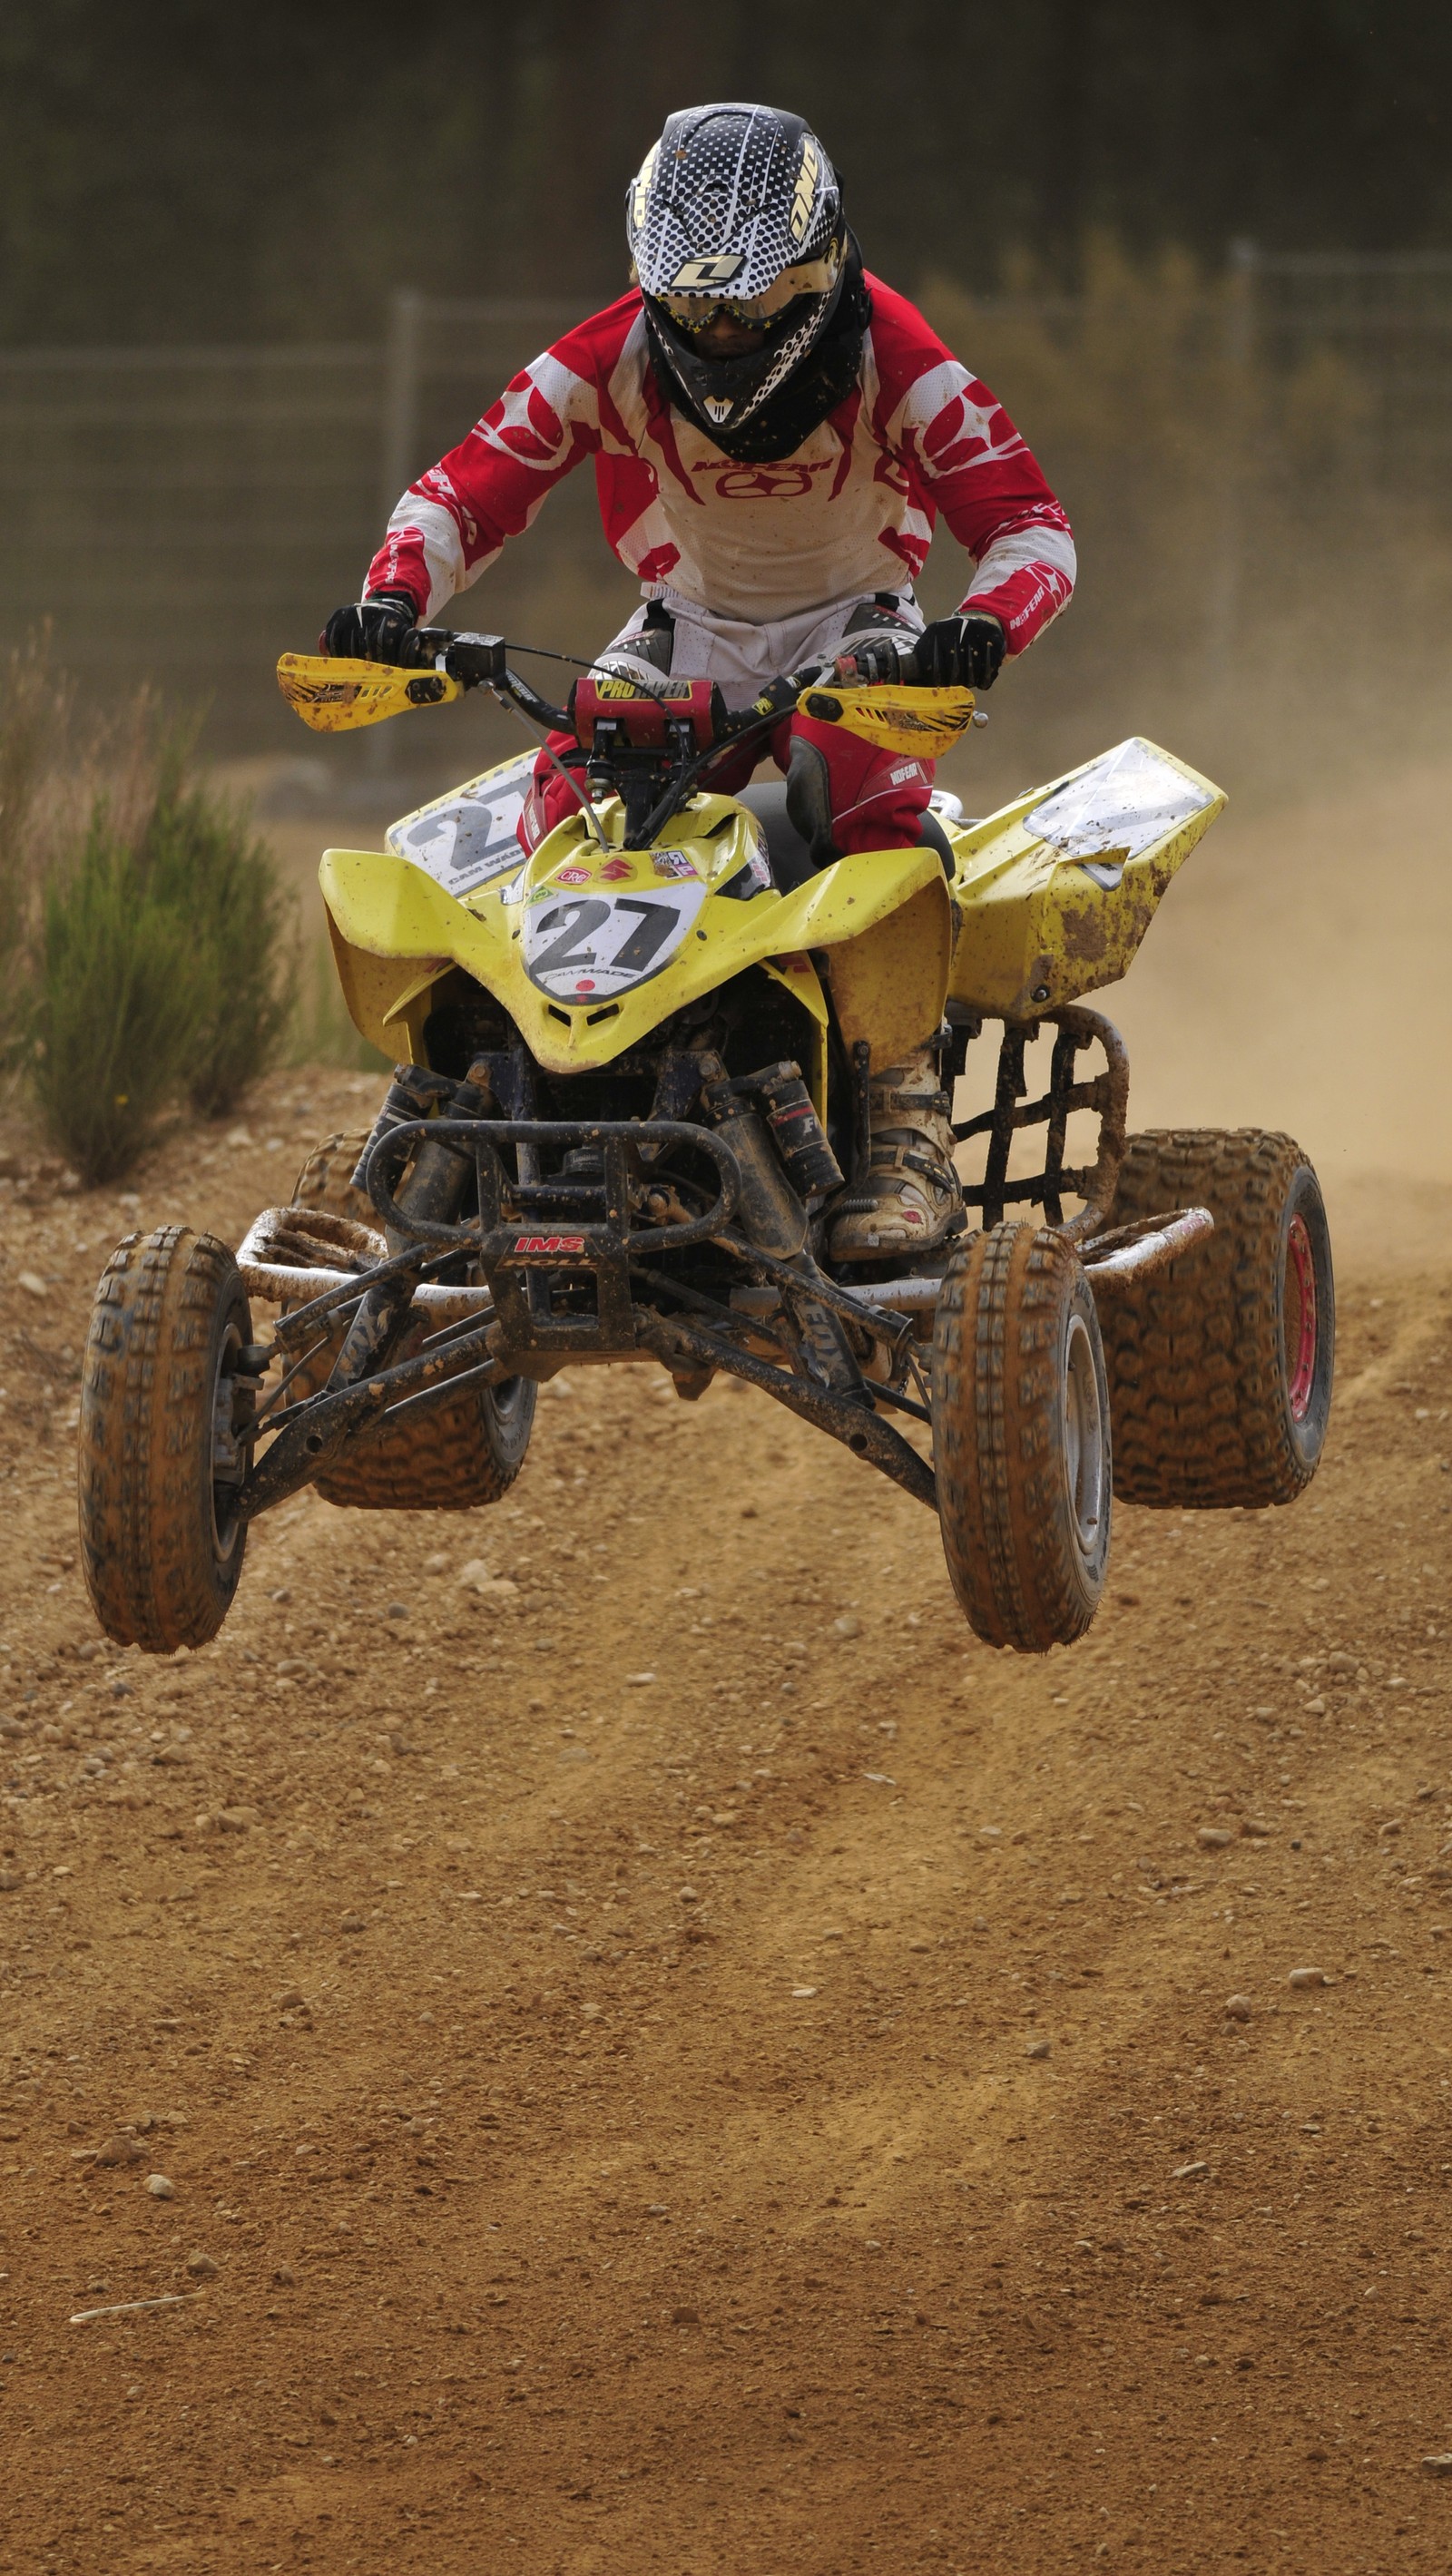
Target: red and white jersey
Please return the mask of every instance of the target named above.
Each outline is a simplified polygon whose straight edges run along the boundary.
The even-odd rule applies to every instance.
[[[992,394],[945,348],[912,303],[871,277],[872,312],[855,388],[788,459],[767,465],[735,462],[663,395],[653,371],[638,290],[575,328],[520,374],[462,442],[404,494],[368,574],[367,591],[407,591],[425,619],[468,584],[528,525],[552,488],[587,456],[593,458],[603,525],[613,551],[649,594],[666,589],[712,612],[755,624],[780,620],[848,598],[909,588],[923,566],[939,512],[977,566],[967,599],[1002,619],[1010,653],[1020,652],[1069,600],[1076,564],[1069,523],[1024,441]]]

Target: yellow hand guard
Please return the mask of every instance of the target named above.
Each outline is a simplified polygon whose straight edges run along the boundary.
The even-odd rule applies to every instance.
[[[363,660],[287,653],[280,657],[277,668],[278,684],[287,702],[313,731],[330,732],[360,728],[419,707],[442,705],[462,695],[462,683],[437,670],[410,670]]]
[[[798,711],[822,722],[834,723],[887,751],[925,759],[940,758],[953,747],[972,722],[977,701],[972,690],[960,687],[923,688],[888,684],[859,687],[839,687],[828,684],[805,691],[798,700]]]

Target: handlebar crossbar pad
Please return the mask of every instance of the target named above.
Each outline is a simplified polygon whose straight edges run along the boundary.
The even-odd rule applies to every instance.
[[[721,710],[719,692],[710,681],[671,684],[658,694],[637,694],[627,679],[581,677],[571,692],[570,709],[578,740],[587,751],[594,747],[597,726],[603,723],[619,728],[631,749],[667,750],[672,742],[666,727],[688,723],[697,750],[708,750],[716,739]]]

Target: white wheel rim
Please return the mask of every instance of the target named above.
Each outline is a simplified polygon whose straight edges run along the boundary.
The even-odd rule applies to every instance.
[[[1070,1513],[1080,1554],[1087,1560],[1095,1554],[1101,1536],[1105,1507],[1106,1462],[1103,1412],[1091,1333],[1082,1315],[1070,1315],[1064,1355],[1064,1455]]]
[[[526,1402],[531,1381],[522,1377],[504,1380],[490,1390],[498,1417],[503,1425],[511,1424]]]

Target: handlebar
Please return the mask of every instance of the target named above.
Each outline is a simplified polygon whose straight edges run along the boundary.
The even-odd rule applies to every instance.
[[[766,681],[750,705],[729,713],[719,688],[705,680],[674,684],[612,673],[607,664],[584,665],[564,707],[554,705],[510,667],[504,637],[415,626],[397,660],[283,654],[278,661],[278,684],[295,713],[316,732],[352,730],[416,708],[441,704],[481,686],[546,734],[564,735],[585,757],[592,781],[618,791],[627,810],[627,847],[647,846],[636,836],[656,832],[699,786],[708,790],[724,759],[755,736],[766,737],[796,712],[848,729],[888,751],[932,759],[951,749],[967,725],[986,722],[967,686],[942,687],[919,670],[913,645],[904,651],[889,638],[868,642],[860,652],[821,659]]]
[[[921,679],[912,647],[902,650],[886,642],[874,645],[869,654],[819,658],[797,670],[768,680],[750,706],[734,713],[721,712],[715,721],[712,752],[738,743],[754,731],[768,729],[793,710],[805,691],[818,687],[858,685],[889,681],[911,687]],[[525,714],[553,731],[574,732],[572,710],[553,705],[508,666],[506,642],[501,636],[416,627],[409,640],[421,659],[431,651],[432,665],[467,690],[485,685],[515,703]],[[642,685],[638,694],[670,702],[665,693]]]

